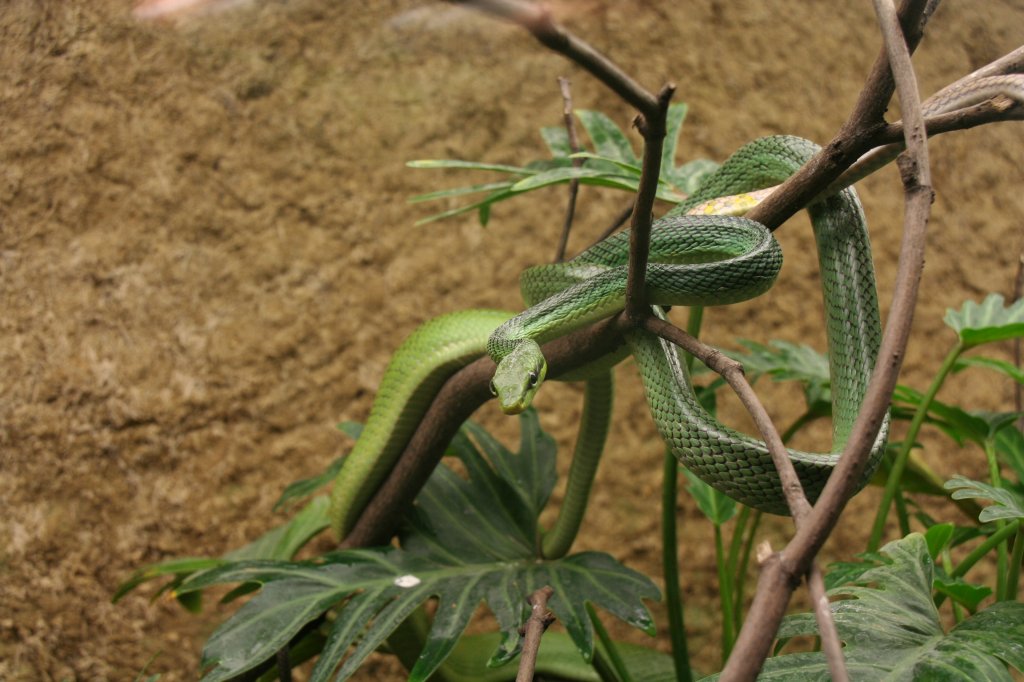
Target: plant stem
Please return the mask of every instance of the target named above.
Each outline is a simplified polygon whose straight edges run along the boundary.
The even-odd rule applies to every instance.
[[[733,596],[733,607],[731,615],[733,622],[734,631],[738,631],[740,624],[739,620],[741,608],[740,600],[736,599],[736,593],[745,577],[739,574],[738,567],[740,556],[743,549],[743,541],[751,510],[745,505],[740,505],[740,511],[733,529],[728,556],[726,564],[726,569],[732,580]]]
[[[666,449],[663,470],[662,503],[662,534],[663,574],[669,623],[669,633],[676,678],[677,682],[692,682],[692,679],[685,628],[684,606],[679,581],[678,552],[678,539],[676,519],[676,508],[678,481],[678,462],[674,456]]]
[[[947,574],[951,574],[953,570],[952,560],[948,544],[941,552],[943,567]],[[963,619],[963,610],[959,603],[954,600],[951,600],[951,607],[955,623],[960,623]]]
[[[1008,578],[1009,566],[1009,550],[1005,541],[997,547],[997,574],[996,597],[997,601],[1003,601],[1007,599]],[[996,488],[1002,488],[1000,469],[995,450],[994,438],[986,438],[983,443],[983,447],[989,467],[990,483]],[[996,520],[996,529],[1002,529],[1006,524],[1005,520]]]
[[[928,389],[912,419],[900,450],[895,459],[887,481],[882,500],[877,511],[867,549],[872,552],[877,550],[880,545],[890,507],[898,491],[901,478],[914,443],[930,407],[946,376],[950,373],[956,360],[963,350],[962,344],[958,342],[946,357]]]
[[[586,609],[599,640],[613,668],[621,681],[622,682],[632,682],[629,672],[614,643],[603,624],[600,620],[593,606],[587,602]]]
[[[716,557],[718,573],[722,620],[722,658],[723,664],[727,661],[732,649],[735,639],[733,599],[734,593],[733,577],[727,569],[724,553],[722,531],[721,527],[717,522],[714,526]]]
[[[699,338],[702,323],[704,308],[701,306],[693,306],[689,308],[686,328],[686,332],[695,338]],[[685,356],[685,361],[688,372],[692,374],[694,361],[694,356],[688,353]]]
[[[1015,601],[1018,596],[1019,579],[1021,563],[1024,561],[1024,527],[1019,525],[1014,540],[1013,548],[1006,584],[1006,591],[1005,600],[1010,600]]]
[[[746,538],[737,570],[734,576],[736,591],[736,597],[734,601],[734,619],[738,631],[742,624],[742,610],[743,610],[747,571],[757,529],[762,516],[762,511],[755,510],[753,514],[753,520]]]
[[[909,519],[906,506],[906,501],[902,493],[902,489],[899,489],[894,500],[901,535],[905,537],[910,532]]]

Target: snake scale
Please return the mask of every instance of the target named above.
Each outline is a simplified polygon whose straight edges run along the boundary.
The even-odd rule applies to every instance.
[[[462,311],[433,319],[414,332],[396,352],[385,373],[366,427],[337,477],[332,494],[332,526],[343,537],[397,458],[439,387],[450,373],[487,351],[499,365],[491,386],[506,413],[524,410],[545,378],[546,366],[538,344],[622,310],[629,248],[629,232],[621,232],[591,247],[568,262],[527,268],[520,280],[527,309],[518,315],[493,310]],[[719,305],[750,299],[771,287],[782,264],[781,249],[764,226],[744,218],[716,215],[685,215],[719,197],[741,195],[782,182],[818,150],[815,144],[792,136],[763,137],[744,146],[703,182],[700,190],[653,225],[646,295],[651,305]],[[815,499],[835,465],[863,398],[880,343],[880,325],[873,266],[864,215],[853,189],[846,189],[809,207],[820,262],[833,400],[833,447],[825,454],[788,451],[810,499]],[[702,408],[696,398],[680,353],[670,344],[640,330],[628,333],[628,352],[634,356],[657,429],[681,463],[717,489],[743,503],[771,513],[787,513],[777,473],[763,442],[723,426]],[[866,482],[880,461],[887,432],[881,429],[862,482]],[[610,389],[606,373],[621,353],[583,376]],[[607,428],[607,408],[582,426],[583,430]],[[587,446],[601,450],[603,433]],[[580,485],[584,499],[590,482]],[[577,458],[589,457],[577,447]],[[563,548],[544,553],[557,556]]]

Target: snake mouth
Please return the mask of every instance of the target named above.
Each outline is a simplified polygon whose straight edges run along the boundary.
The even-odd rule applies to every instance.
[[[525,411],[528,407],[528,403],[523,401],[517,401],[511,404],[503,403],[500,406],[503,413],[510,416],[517,415]]]

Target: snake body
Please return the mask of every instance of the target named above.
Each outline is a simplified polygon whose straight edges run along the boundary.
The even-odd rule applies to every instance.
[[[777,136],[762,138],[744,146],[703,183],[700,191],[653,225],[646,294],[648,303],[672,305],[718,305],[749,299],[770,287],[781,265],[781,252],[773,236],[762,225],[743,218],[683,214],[717,197],[745,194],[782,182],[817,151],[817,146],[801,138]],[[810,500],[815,500],[836,463],[859,410],[877,356],[881,332],[872,259],[864,214],[852,188],[809,207],[817,245],[826,315],[833,410],[833,447],[829,453],[788,452]],[[627,336],[657,429],[679,461],[705,481],[743,504],[771,513],[788,514],[777,472],[763,442],[722,426],[697,401],[684,364],[674,346],[638,329]],[[502,389],[524,384],[515,376],[544,376],[543,361],[538,344],[623,309],[630,234],[623,232],[596,245],[565,264],[540,266],[523,272],[523,291],[558,291],[500,326],[488,341],[488,351],[498,364],[494,383],[504,410],[515,412],[528,403],[539,382],[526,382],[530,390],[505,395]],[[881,459],[887,430],[883,427],[876,441],[861,484],[868,480]]]
[[[498,364],[492,387],[507,412],[522,410],[542,383],[546,366],[538,344],[622,309],[629,250],[629,233],[623,232],[609,237],[568,262],[528,268],[520,279],[527,310],[515,316],[499,311],[464,311],[434,319],[416,331],[397,351],[386,372],[363,434],[337,477],[332,495],[332,526],[343,537],[400,452],[445,377],[486,350]],[[794,137],[777,136],[758,139],[744,146],[703,182],[700,190],[653,226],[646,295],[649,303],[671,305],[716,305],[745,300],[768,290],[781,267],[781,251],[773,236],[761,225],[741,217],[684,215],[719,197],[749,193],[782,182],[818,150],[813,143]],[[826,314],[833,401],[833,447],[829,453],[788,452],[811,500],[815,498],[834,466],[862,401],[879,348],[880,326],[872,260],[864,216],[854,192],[850,188],[809,207],[816,238]],[[721,425],[699,405],[676,348],[642,331],[628,333],[628,347],[639,368],[648,402],[658,430],[680,462],[716,488],[743,503],[773,513],[787,513],[778,477],[764,443]],[[887,428],[881,429],[864,476],[866,482],[881,459]],[[590,375],[606,383],[608,367],[617,357],[593,369]]]

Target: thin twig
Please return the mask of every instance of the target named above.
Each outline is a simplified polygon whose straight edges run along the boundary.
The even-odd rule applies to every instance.
[[[638,321],[651,314],[645,302],[645,287],[651,229],[653,221],[653,209],[660,172],[662,149],[665,135],[668,106],[675,89],[674,85],[668,84],[663,87],[657,97],[657,110],[639,115],[635,122],[644,139],[644,144],[641,175],[634,205],[630,237],[629,269],[625,295],[625,314],[628,319]]]
[[[1018,265],[1011,297],[1012,302],[1019,301],[1024,295],[1024,252],[1018,257]],[[1014,407],[1015,411],[1020,412],[1024,411],[1024,401],[1022,401],[1022,384],[1019,382],[1015,382],[1014,393]],[[1014,338],[1013,350],[1014,365],[1020,370],[1022,363],[1022,346],[1020,337]],[[1018,428],[1024,429],[1024,415],[1017,422]]]
[[[808,587],[812,602],[823,650],[830,668],[830,679],[834,682],[849,682],[850,678],[844,663],[841,640],[837,631],[825,588],[824,579],[819,565],[815,561],[807,578]]]
[[[547,602],[553,594],[553,588],[546,586],[537,590],[528,598],[528,602],[531,606],[531,614],[524,626],[524,637],[522,650],[516,682],[531,682],[534,678],[536,663],[542,636],[548,627],[555,621],[555,617],[547,608]]]
[[[658,98],[644,88],[610,60],[587,43],[565,30],[554,22],[549,10],[544,6],[518,0],[448,0],[454,4],[465,5],[514,22],[525,28],[540,42],[550,49],[561,54],[586,70],[646,117],[653,118],[659,107]]]
[[[742,365],[669,323],[656,317],[650,316],[642,320],[641,327],[679,346],[702,361],[706,366],[722,376],[733,389],[754,421],[767,446],[780,477],[782,490],[795,523],[799,527],[811,508],[792,462],[775,426],[763,405],[746,379]]]
[[[632,215],[634,210],[635,200],[631,199],[629,204],[612,222],[599,237],[595,240],[594,244],[601,242],[614,233],[626,223]]]
[[[563,117],[570,149],[573,154],[580,152],[581,150],[574,122],[573,111],[573,106],[569,79],[559,76],[558,81],[563,101]],[[573,177],[569,182],[568,201],[565,218],[554,261],[558,263],[564,260],[569,236],[574,218],[580,179]],[[573,158],[572,165],[578,168],[583,164],[583,158]]]

